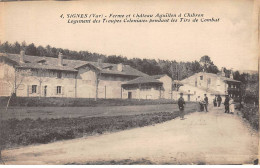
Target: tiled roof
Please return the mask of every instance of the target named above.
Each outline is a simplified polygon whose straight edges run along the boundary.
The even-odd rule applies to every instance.
[[[152,83],[157,84],[161,84],[163,83],[159,81],[153,78],[153,77],[148,76],[146,77],[141,77],[134,79],[122,84],[123,85],[128,85],[137,84]]]
[[[24,58],[25,63],[20,63],[20,55],[18,54],[12,54],[0,53],[0,57],[4,57],[16,63],[18,67],[28,68],[41,69],[58,70],[69,71],[73,71],[77,72],[79,67],[81,67],[85,65],[91,65],[99,69],[102,74],[124,75],[140,77],[141,76],[148,76],[148,75],[133,68],[128,65],[123,65],[123,70],[118,72],[117,68],[117,64],[104,63],[92,62],[88,61],[76,60],[63,59],[63,66],[59,66],[58,63],[58,58],[49,57],[45,57],[33,56],[25,55]],[[43,60],[44,64],[40,64],[37,62],[42,62]],[[102,68],[107,68],[105,69]]]

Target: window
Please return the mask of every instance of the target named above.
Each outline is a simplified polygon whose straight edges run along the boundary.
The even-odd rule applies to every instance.
[[[190,92],[190,90],[187,91]]]
[[[200,76],[200,80],[203,80],[203,76]]]
[[[57,94],[61,94],[61,86],[57,86],[56,94],[57,92]]]
[[[196,95],[196,91],[194,91],[194,95]]]
[[[195,87],[197,87],[197,79],[195,82]]]
[[[32,85],[32,93],[37,93],[37,85]]]
[[[57,72],[57,78],[61,78],[62,77],[62,73],[61,72]]]

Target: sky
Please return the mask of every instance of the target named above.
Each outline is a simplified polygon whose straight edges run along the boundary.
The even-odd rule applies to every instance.
[[[32,43],[44,46],[49,45],[60,48],[65,48],[78,51],[83,50],[109,55],[120,55],[130,58],[138,58],[159,59],[183,61],[194,61],[207,54],[211,59],[219,68],[223,67],[232,68],[235,70],[257,70],[258,66],[258,28],[256,6],[253,0],[207,0],[179,1],[181,0],[166,1],[145,0],[137,1],[124,0],[104,1],[100,0],[98,1],[66,1],[14,2],[6,2],[0,3],[0,41],[19,42],[26,41],[27,44]],[[162,23],[102,24],[68,24],[65,19],[60,18],[60,14],[72,14],[74,13],[92,13],[108,15],[111,14],[133,14],[140,13],[148,14],[167,13],[191,13],[204,14],[204,18],[220,18],[220,22],[204,23]]]

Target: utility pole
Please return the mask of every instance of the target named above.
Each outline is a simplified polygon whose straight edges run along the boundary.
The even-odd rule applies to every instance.
[[[171,60],[171,81],[172,79],[171,88],[171,101],[173,98],[173,88],[172,90],[173,86],[173,64]]]
[[[178,63],[176,63],[176,80],[178,80]]]

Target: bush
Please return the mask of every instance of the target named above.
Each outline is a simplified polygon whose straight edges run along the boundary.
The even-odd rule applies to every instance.
[[[37,120],[27,119],[19,120],[15,119],[3,120],[1,128],[4,128],[0,139],[5,148],[23,145],[38,144],[43,144],[59,140],[64,140],[76,138],[84,136],[89,136],[95,134],[102,134],[105,132],[110,132],[132,128],[145,126],[170,120],[175,118],[179,115],[177,111],[175,112],[162,112],[146,114],[131,115],[102,117],[82,118],[70,118],[48,119],[35,119]],[[193,108],[186,112],[188,113],[196,111],[197,109]]]
[[[247,104],[243,106],[245,107],[241,110],[243,117],[243,118],[247,119],[252,127],[257,130],[259,129],[259,107],[257,106],[255,106],[251,104]]]

